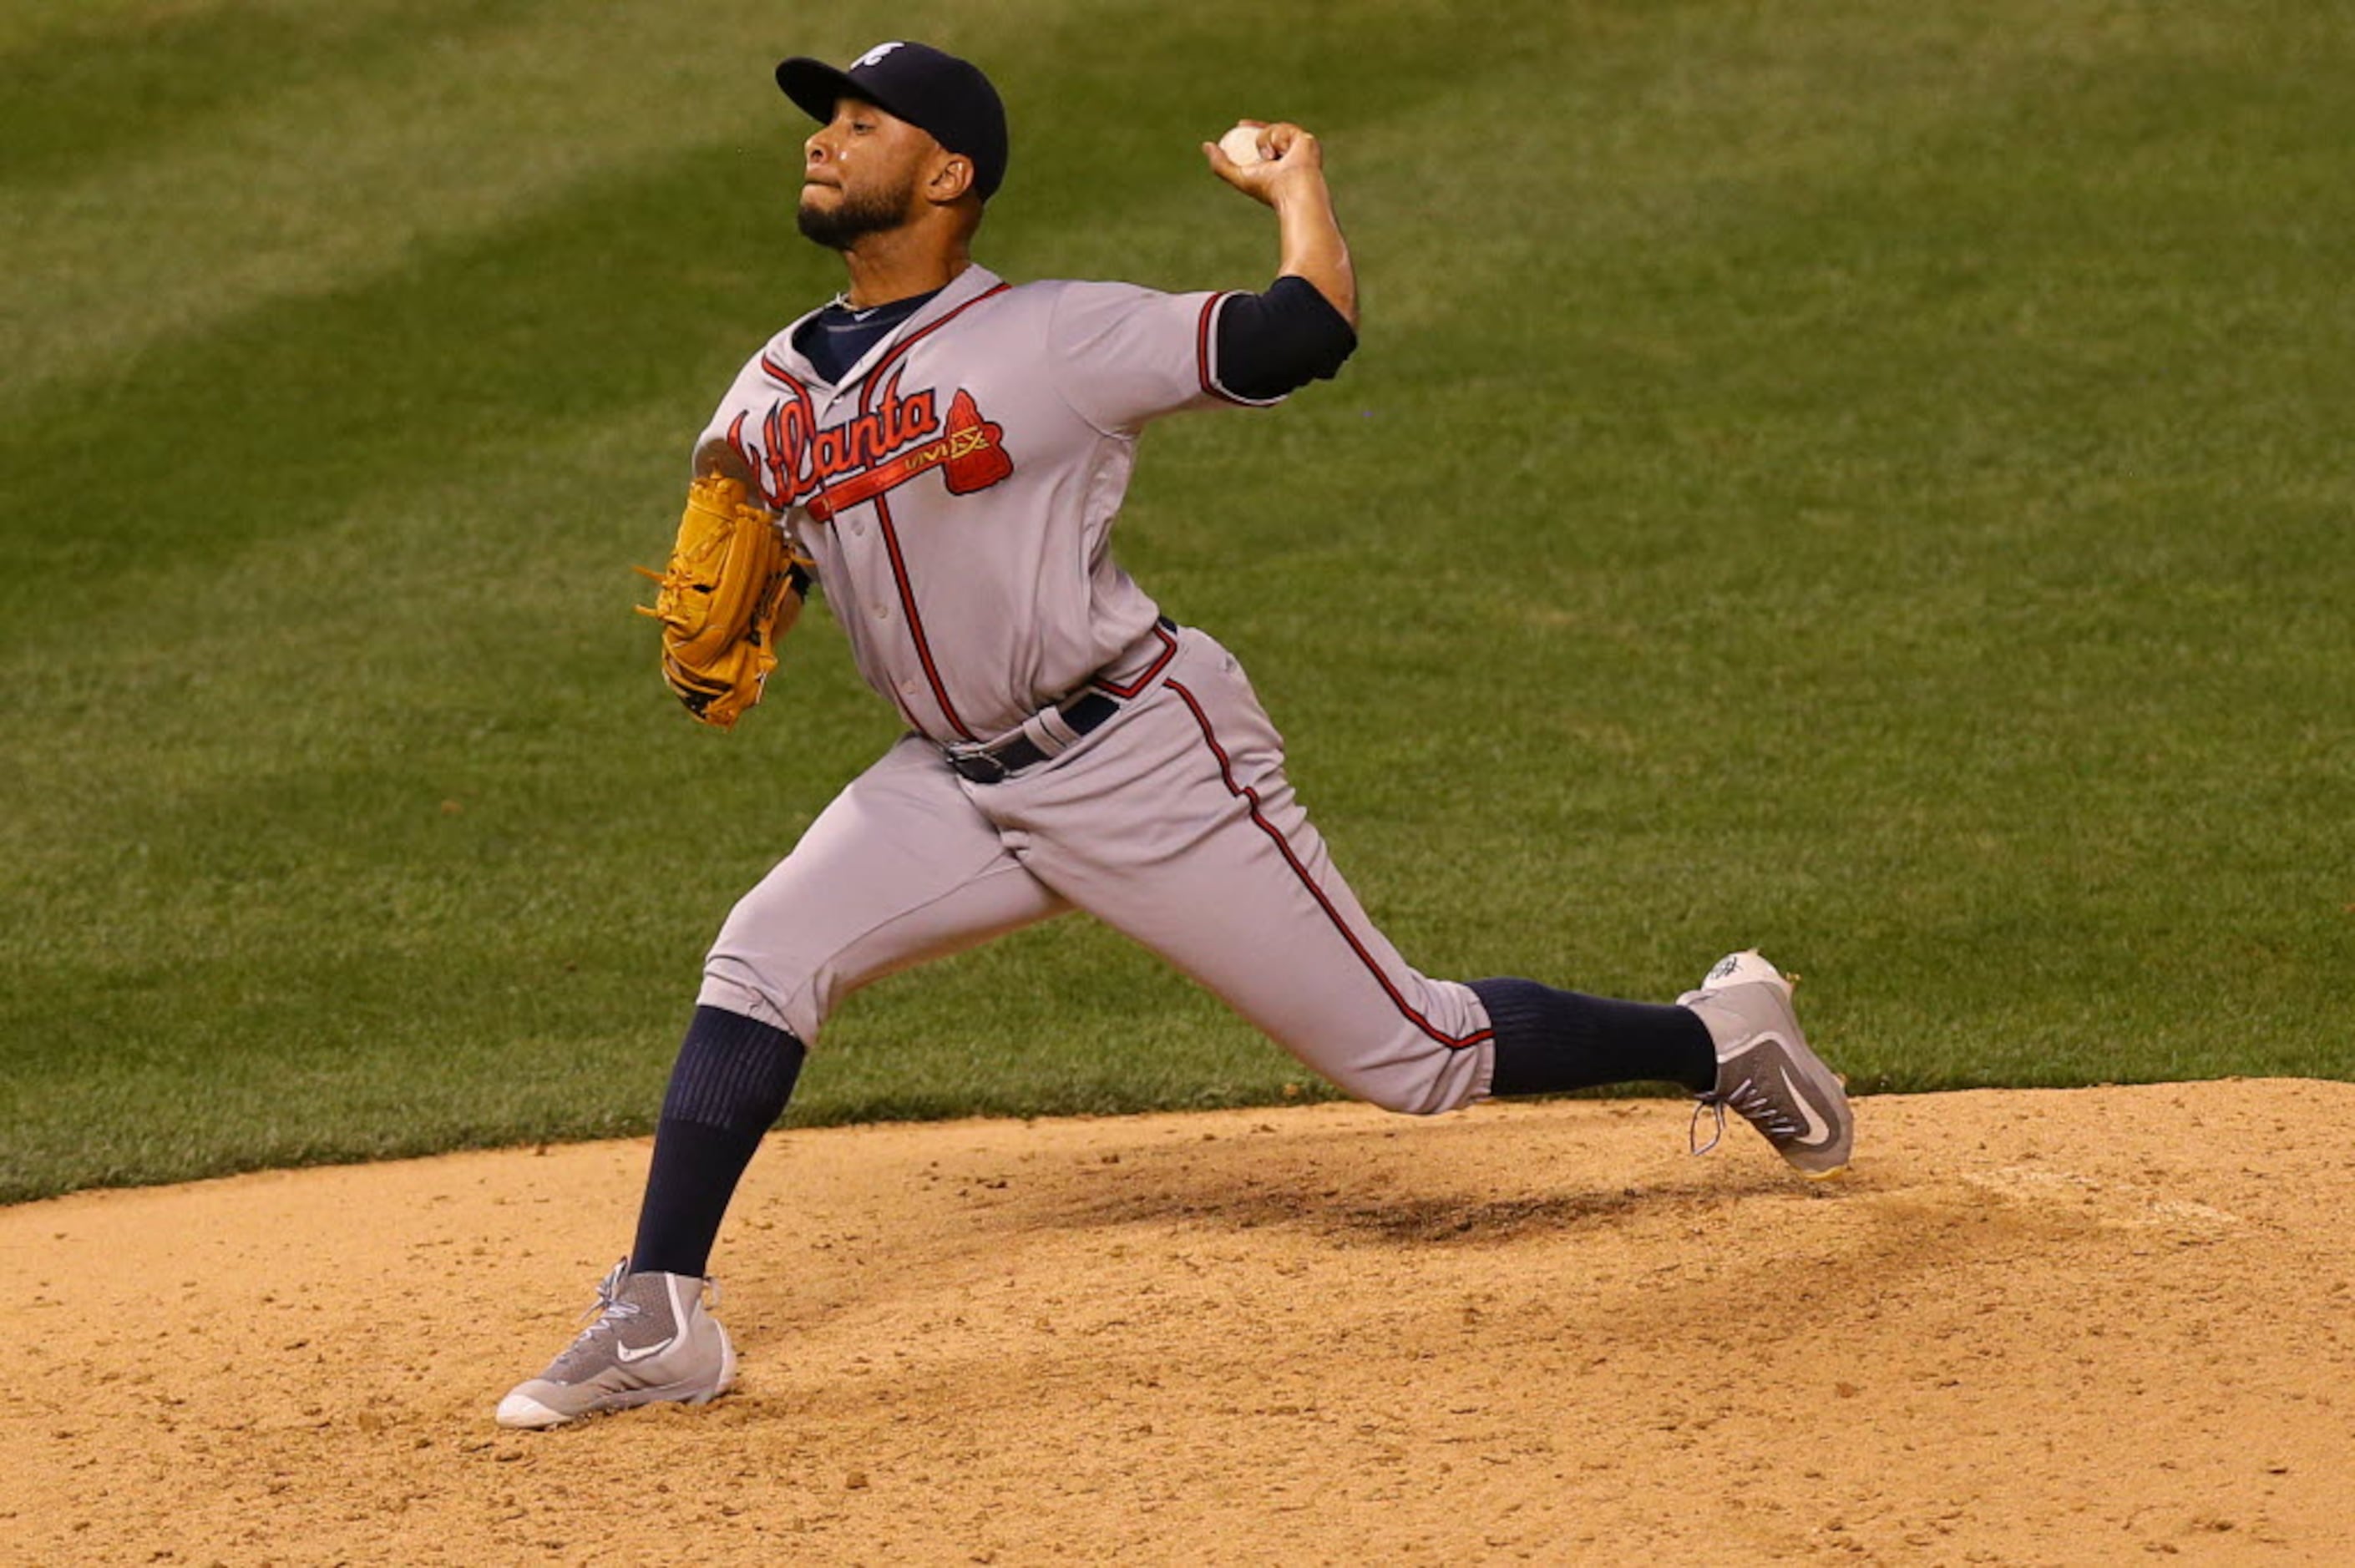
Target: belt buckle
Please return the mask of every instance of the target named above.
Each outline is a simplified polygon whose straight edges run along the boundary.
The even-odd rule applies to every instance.
[[[1008,770],[998,758],[985,750],[949,754],[952,768],[968,781],[983,784],[993,784],[1004,781],[1008,776]]]

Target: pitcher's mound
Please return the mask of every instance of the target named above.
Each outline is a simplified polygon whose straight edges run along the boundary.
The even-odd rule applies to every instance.
[[[8,1319],[16,1379],[0,1416],[0,1539],[25,1562],[446,1563],[1774,1562],[2300,1563],[2354,1562],[2355,1085],[2227,1081],[2154,1087],[1864,1099],[1852,1173],[1820,1186],[1796,1178],[1739,1123],[1711,1158],[1685,1155],[1685,1109],[1666,1099],[1491,1107],[1427,1123],[1349,1106],[1139,1118],[797,1130],[770,1139],[721,1237],[722,1316],[743,1354],[739,1391],[703,1411],[656,1408],[535,1436],[494,1427],[496,1399],[560,1350],[632,1230],[644,1141],[247,1177],[177,1189],[93,1193],[0,1211],[0,1242],[19,1283]]]

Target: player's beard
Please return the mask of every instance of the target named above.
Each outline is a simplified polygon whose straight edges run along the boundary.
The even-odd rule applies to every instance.
[[[814,207],[805,192],[797,209],[797,227],[804,238],[838,251],[847,251],[866,236],[895,229],[904,223],[915,184],[912,175],[897,190],[872,190],[858,195],[843,190],[837,203],[830,209]]]

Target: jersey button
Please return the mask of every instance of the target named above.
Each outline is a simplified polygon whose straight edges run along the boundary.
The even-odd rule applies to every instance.
[[[886,602],[877,601],[870,606],[872,613],[879,621],[888,621],[890,618],[890,607]]]
[[[852,521],[851,531],[854,536],[863,537],[868,526],[862,518]]]

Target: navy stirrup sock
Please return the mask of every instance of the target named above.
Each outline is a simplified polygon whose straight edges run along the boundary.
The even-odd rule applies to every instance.
[[[763,1137],[783,1113],[796,1081],[806,1050],[791,1032],[720,1009],[698,1005],[686,1033],[666,1090],[631,1261],[631,1269],[700,1276],[705,1272],[719,1224],[740,1180]]]
[[[1676,1082],[1699,1094],[1715,1087],[1716,1058],[1714,1043],[1701,1019],[1687,1007],[1617,1001],[1556,990],[1522,978],[1497,978],[1469,982],[1487,1013],[1494,1031],[1491,1095],[1500,1097],[1552,1093],[1614,1084],[1647,1081]]]

